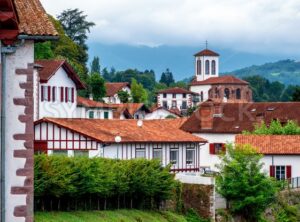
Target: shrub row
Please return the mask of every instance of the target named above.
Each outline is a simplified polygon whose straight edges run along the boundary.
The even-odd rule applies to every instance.
[[[169,173],[169,168],[163,168],[157,160],[136,159],[132,160],[117,160],[98,158],[74,157],[35,155],[34,179],[35,210],[91,210],[128,208],[147,209],[157,209],[162,201],[169,199],[172,196],[176,183],[173,175]]]

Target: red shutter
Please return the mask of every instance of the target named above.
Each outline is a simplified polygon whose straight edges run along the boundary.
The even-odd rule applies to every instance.
[[[215,147],[213,143],[211,143],[210,145],[209,143],[210,154],[215,154]]]
[[[65,87],[65,102],[68,102],[68,87]]]
[[[41,101],[44,101],[44,86],[41,86]]]
[[[287,179],[291,179],[291,175],[292,171],[291,173],[292,168],[289,164],[287,167],[286,165],[286,177]]]
[[[74,88],[72,88],[72,97],[71,100],[72,98],[72,103],[74,103]]]
[[[61,102],[64,102],[64,87],[60,87],[61,91]]]
[[[226,150],[226,144],[222,144],[222,152],[224,152],[225,154]]]
[[[51,86],[48,86],[48,100],[50,103],[51,99]]]
[[[55,102],[56,98],[56,87],[53,87],[52,90],[52,101]]]
[[[275,177],[275,166],[271,165],[270,166],[270,177]]]

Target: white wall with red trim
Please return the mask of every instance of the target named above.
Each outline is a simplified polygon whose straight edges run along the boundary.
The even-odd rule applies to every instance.
[[[39,90],[39,100],[38,102],[39,106],[39,110],[38,119],[45,117],[50,117],[69,118],[76,117],[77,95],[76,85],[71,78],[70,79],[64,69],[60,67],[55,74],[49,79],[47,83],[40,83]]]
[[[185,99],[182,93],[175,93],[175,98],[173,98],[173,93],[159,93],[157,96],[157,105],[160,107],[162,107],[165,101],[166,104],[167,102],[167,107],[164,108],[170,109],[174,109],[174,107],[180,110],[182,110],[183,101],[184,102],[186,102],[186,109],[193,106],[192,95],[187,93],[185,95]],[[173,104],[173,101],[175,106],[171,105]],[[164,97],[165,94],[165,99]]]
[[[161,109],[156,109],[156,110],[150,113],[146,114],[145,119],[147,120],[160,119],[164,119],[168,116],[171,116],[169,115],[176,117],[174,118],[178,118],[178,116],[172,113],[167,110],[160,108]]]

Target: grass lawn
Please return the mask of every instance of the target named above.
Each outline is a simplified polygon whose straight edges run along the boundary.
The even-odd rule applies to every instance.
[[[170,212],[143,211],[135,210],[119,210],[115,211],[101,211],[79,212],[35,212],[35,216],[34,221],[37,222],[186,222],[183,216]]]

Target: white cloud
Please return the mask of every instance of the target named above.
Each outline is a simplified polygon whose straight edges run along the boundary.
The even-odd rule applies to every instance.
[[[84,11],[89,16],[88,19],[98,24],[92,30],[90,37],[92,41],[111,44],[119,43],[132,44],[141,44],[152,46],[165,44],[170,45],[202,45],[207,39],[212,47],[216,47],[231,48],[242,51],[265,53],[268,52],[297,53],[300,46],[300,0],[253,0],[249,1],[241,0],[96,0],[66,0],[62,2],[61,0],[41,0],[45,8],[50,14],[57,15],[64,9],[77,7]]]

